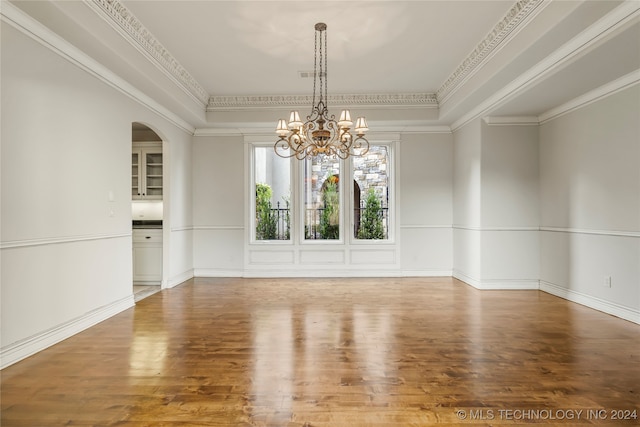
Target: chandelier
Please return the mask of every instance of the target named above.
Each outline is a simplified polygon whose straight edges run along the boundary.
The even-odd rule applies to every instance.
[[[343,160],[351,156],[361,156],[367,153],[369,149],[369,143],[364,136],[368,128],[365,117],[358,117],[354,128],[355,136],[350,132],[353,124],[349,110],[342,110],[338,122],[333,115],[329,116],[327,105],[327,56],[326,23],[316,23],[315,28],[314,67],[314,84],[311,113],[306,117],[306,122],[302,122],[298,111],[291,111],[288,124],[284,119],[280,119],[277,124],[276,133],[279,137],[274,146],[275,153],[284,158],[294,157],[300,160],[322,154],[330,156],[336,155]],[[318,95],[316,98],[316,89],[319,85]]]

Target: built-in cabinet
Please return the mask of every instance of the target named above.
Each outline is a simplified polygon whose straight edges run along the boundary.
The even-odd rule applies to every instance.
[[[133,144],[132,161],[132,199],[137,200],[162,200],[163,196],[163,156],[161,143],[155,142],[137,142]]]
[[[158,141],[151,142],[134,142],[132,146],[132,159],[131,180],[132,184],[133,254],[133,283],[154,284],[160,285],[162,279],[163,241],[162,221],[163,217],[163,161],[162,142]]]
[[[133,278],[134,282],[144,282],[148,284],[159,284],[162,279],[162,256],[163,252],[162,241],[162,229],[133,229]]]

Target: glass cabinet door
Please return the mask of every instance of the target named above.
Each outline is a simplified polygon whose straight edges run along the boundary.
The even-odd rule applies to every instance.
[[[132,192],[131,194],[133,199],[139,198],[142,194],[141,187],[141,183],[142,185],[140,174],[139,176],[140,170],[140,153],[134,152],[132,155]]]
[[[162,153],[156,153],[147,152],[145,155],[145,169],[146,175],[145,180],[146,188],[146,192],[145,196],[148,198],[162,198],[163,192],[163,164]]]
[[[132,193],[132,199],[142,199],[161,200],[163,197],[163,156],[162,152],[155,149],[147,149],[143,148],[132,152],[132,167],[131,171]]]

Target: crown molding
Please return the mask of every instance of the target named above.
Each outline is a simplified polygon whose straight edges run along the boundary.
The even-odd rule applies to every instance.
[[[2,0],[0,11],[1,20],[61,57],[80,69],[84,71],[133,100],[174,125],[191,136],[195,129],[192,125],[145,94],[135,87],[89,56],[42,24],[9,2]]]
[[[539,123],[542,124],[589,105],[599,100],[635,85],[640,84],[640,68],[618,79],[601,86],[567,102],[551,109],[543,113],[539,116]]]
[[[537,116],[487,116],[483,118],[483,119],[487,125],[492,126],[502,126],[507,125],[511,126],[516,125],[522,126],[537,125],[539,124],[539,120]]]
[[[89,5],[122,36],[148,58],[157,67],[181,87],[185,92],[204,106],[207,105],[209,95],[195,79],[129,10],[118,0],[84,0]]]
[[[450,96],[488,60],[497,49],[500,46],[505,42],[515,29],[521,26],[532,13],[543,3],[548,4],[545,0],[521,0],[516,3],[502,19],[494,27],[449,77],[436,93],[437,99],[441,104]]]
[[[373,107],[392,107],[415,108],[420,107],[439,108],[435,93],[412,93],[410,94],[340,94],[328,96],[327,103],[334,105],[353,105]],[[210,96],[207,111],[225,111],[247,109],[256,109],[312,105],[313,99],[311,95],[267,95],[263,96]]]
[[[633,0],[624,2],[542,60],[481,103],[451,125],[453,131],[456,131],[474,119],[490,114],[490,112],[528,90],[538,83],[574,61],[582,55],[588,52],[600,43],[614,36],[617,31],[640,21],[640,4]],[[635,78],[633,73],[616,83],[611,83],[615,86],[621,82],[625,85],[633,84]],[[552,111],[544,113],[537,121],[541,123],[560,113]],[[565,109],[571,108],[565,105],[556,108]],[[631,79],[628,83],[625,79]]]

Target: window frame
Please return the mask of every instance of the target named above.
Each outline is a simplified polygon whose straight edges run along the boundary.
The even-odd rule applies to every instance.
[[[353,162],[353,157],[346,159],[337,159],[340,165],[338,186],[340,218],[339,229],[339,239],[305,239],[305,205],[304,200],[305,182],[305,160],[299,161],[293,157],[289,159],[289,183],[290,187],[289,216],[289,240],[260,240],[256,238],[256,148],[273,149],[273,144],[269,142],[264,142],[265,138],[254,141],[247,141],[248,170],[245,175],[247,180],[249,217],[247,223],[248,231],[247,242],[252,245],[285,245],[318,246],[333,245],[340,246],[351,245],[364,246],[396,244],[397,230],[396,206],[398,198],[396,182],[398,170],[397,164],[399,145],[397,140],[390,139],[370,141],[371,146],[386,146],[388,150],[387,179],[388,179],[387,190],[389,194],[387,239],[360,239],[355,236],[355,220],[354,189],[353,185],[355,168]],[[345,184],[345,176],[349,178],[350,185]]]
[[[352,184],[349,189],[349,216],[350,236],[349,240],[351,244],[358,245],[384,245],[396,243],[396,220],[395,209],[397,196],[396,191],[395,178],[398,168],[396,164],[396,152],[398,149],[398,145],[395,141],[390,140],[370,141],[370,146],[386,146],[388,151],[387,174],[387,191],[389,195],[388,200],[387,213],[388,217],[387,232],[387,239],[360,239],[355,236],[355,217],[354,188]],[[351,182],[355,182],[355,170],[353,158],[349,158],[348,165]]]
[[[256,197],[257,184],[256,169],[256,148],[274,149],[272,145],[268,143],[253,142],[248,144],[249,150],[249,169],[248,173],[249,193],[248,197],[249,213],[248,223],[249,231],[249,243],[261,245],[267,244],[290,245],[294,243],[295,216],[294,199],[294,164],[293,160],[289,159],[289,208],[289,239],[258,239],[256,231],[257,225],[256,214],[257,216],[256,206],[257,202]]]
[[[338,229],[339,239],[307,239],[305,230],[306,222],[305,223],[307,209],[305,199],[305,180],[306,162],[311,161],[307,159],[298,162],[298,177],[294,179],[300,184],[298,193],[300,210],[299,213],[298,241],[304,245],[327,245],[334,244],[343,245],[346,241],[344,235],[345,231],[344,222],[345,222],[344,215],[345,209],[343,179],[340,179],[345,169],[345,160],[335,157],[339,164],[338,181],[338,195],[339,225]]]

